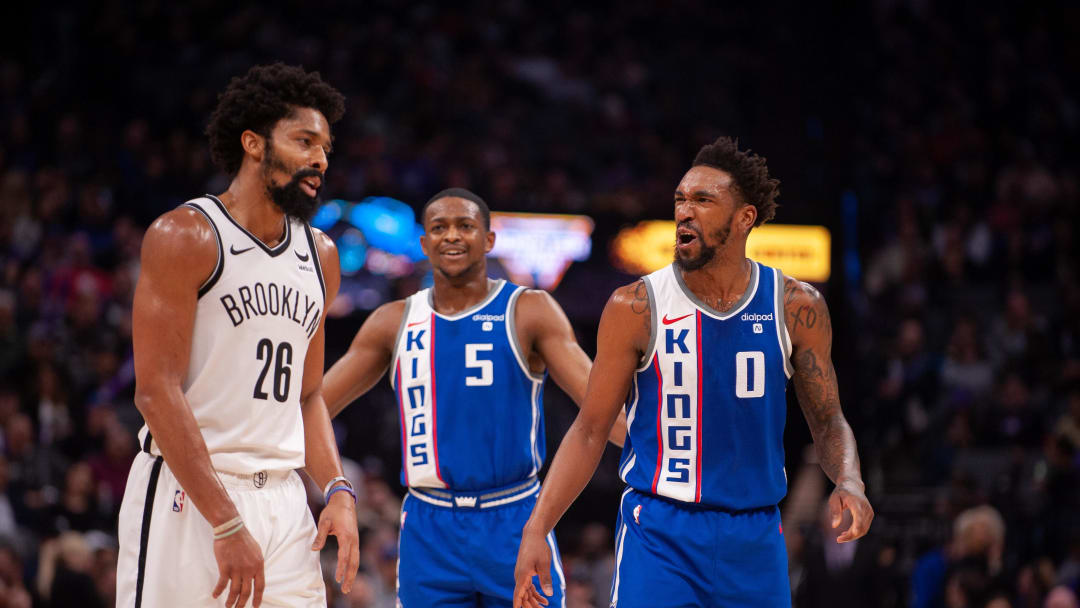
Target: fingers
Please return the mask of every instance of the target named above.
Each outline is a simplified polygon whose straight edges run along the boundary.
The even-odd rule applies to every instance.
[[[843,497],[842,501],[845,508],[852,513],[852,523],[849,528],[837,537],[837,542],[841,543],[851,541],[859,538],[865,535],[868,531],[874,515],[873,510],[869,503],[865,498],[859,497]]]
[[[225,603],[226,608],[231,608],[236,605],[236,600],[238,599],[242,586],[242,580],[239,575],[234,574],[230,579],[229,591]]]
[[[547,606],[549,602],[546,597],[540,594],[533,585],[529,585],[528,589],[531,605],[537,608],[543,606]]]
[[[344,572],[344,579],[342,585],[342,592],[348,595],[356,576],[359,565],[359,548],[358,537],[348,541],[346,550],[339,547],[339,563],[343,552],[347,552],[347,563]]]
[[[254,579],[254,588],[252,600],[252,604],[253,608],[259,608],[262,600],[265,584],[264,569],[260,567]]]
[[[312,545],[312,550],[317,551],[321,550],[325,544],[330,528],[329,520],[325,517],[320,517],[317,531],[317,535]]]
[[[523,582],[519,581],[515,589],[513,597],[513,608],[540,608],[548,604],[547,599],[540,595],[532,583],[530,577]]]
[[[226,575],[225,571],[222,571],[212,593],[212,597],[216,599],[224,590],[230,579]]]
[[[247,577],[243,577],[239,595],[237,599],[236,607],[241,608],[245,607],[252,591],[252,579]]]
[[[831,528],[837,528],[842,523],[843,515],[843,503],[838,493],[834,492],[829,498],[828,503],[831,520]]]
[[[541,587],[545,595],[549,596],[553,596],[553,589],[552,578],[550,572],[550,568],[545,568],[539,572],[538,577]]]

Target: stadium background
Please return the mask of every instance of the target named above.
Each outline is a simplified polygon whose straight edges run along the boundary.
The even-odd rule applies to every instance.
[[[614,268],[608,249],[615,234],[641,220],[671,218],[671,191],[700,146],[725,133],[763,154],[782,183],[778,223],[824,225],[833,233],[832,274],[822,285],[834,316],[837,366],[844,408],[858,438],[868,493],[879,514],[868,537],[838,551],[820,524],[820,505],[829,488],[809,452],[806,425],[792,402],[786,439],[791,490],[783,506],[796,606],[1077,606],[1062,587],[1077,588],[1080,572],[1080,295],[1077,282],[1079,8],[1073,3],[935,3],[882,0],[845,6],[776,5],[723,7],[706,1],[578,3],[477,3],[451,9],[432,2],[276,2],[234,6],[199,0],[190,3],[54,2],[23,6],[6,23],[0,62],[0,591],[0,607],[112,605],[115,519],[140,419],[132,403],[130,306],[142,231],[151,219],[194,195],[222,191],[228,180],[212,169],[202,131],[218,91],[252,64],[280,60],[318,70],[349,99],[322,196],[350,201],[388,196],[416,207],[443,186],[470,186],[499,210],[585,214],[595,221],[590,259],[573,264],[555,291],[590,354],[601,307],[611,289],[634,278]],[[342,450],[361,486],[362,584],[333,606],[392,606],[400,455],[394,402],[385,383],[349,408],[335,424]],[[559,528],[573,607],[607,605],[618,454],[610,448],[594,480]],[[365,266],[346,278],[348,301],[328,323],[328,361],[336,359],[373,305],[414,291],[427,269],[369,249]],[[576,410],[549,382],[547,410],[549,458]]]

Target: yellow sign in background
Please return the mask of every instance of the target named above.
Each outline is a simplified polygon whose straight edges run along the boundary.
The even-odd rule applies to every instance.
[[[804,281],[823,282],[829,278],[831,270],[831,234],[825,226],[766,224],[751,230],[747,242],[747,256],[766,265],[780,268],[785,274]],[[622,230],[613,241],[611,255],[614,264],[622,270],[631,274],[647,274],[671,263],[675,244],[675,222],[670,220],[648,220]]]

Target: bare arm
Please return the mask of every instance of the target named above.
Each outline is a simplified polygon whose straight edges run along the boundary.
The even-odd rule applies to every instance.
[[[404,299],[381,305],[368,317],[354,338],[347,352],[333,365],[324,378],[324,397],[331,417],[336,417],[345,407],[372,388],[385,373],[390,364],[394,343],[404,310]]]
[[[207,222],[192,208],[179,208],[158,218],[146,232],[141,250],[141,270],[134,296],[132,329],[136,380],[135,404],[145,420],[162,455],[180,484],[213,527],[235,518],[239,514],[213,469],[207,447],[182,389],[182,382],[187,373],[199,288],[212,273],[217,262],[218,248],[215,235]]]
[[[322,392],[324,359],[325,329],[325,311],[329,308],[337,294],[340,283],[340,269],[336,247],[323,233],[313,230],[323,271],[326,293],[322,321],[308,347],[305,359],[300,402],[304,423],[306,464],[305,470],[321,489],[331,478],[342,475],[341,463]]]
[[[322,232],[313,229],[324,278],[326,293],[321,324],[309,344],[305,360],[300,401],[305,434],[305,471],[321,489],[332,479],[342,475],[342,466],[326,405],[322,395],[326,313],[336,296],[340,285],[340,266],[336,248],[331,240]],[[359,545],[354,500],[347,492],[339,491],[331,497],[319,518],[318,532],[312,550],[320,550],[329,534],[338,536],[338,558],[335,580],[342,583],[342,592],[348,594],[359,565]]]
[[[543,485],[536,505],[524,529],[515,572],[516,585],[514,595],[514,606],[540,606],[540,598],[531,582],[531,576],[537,575],[546,594],[551,594],[550,553],[545,538],[592,477],[601,457],[608,435],[626,396],[633,376],[649,338],[650,312],[647,293],[643,283],[639,282],[619,289],[611,296],[602,315],[598,332],[598,349],[581,410],[562,442]]]
[[[520,295],[516,309],[516,322],[519,336],[523,342],[532,343],[529,365],[539,367],[546,365],[551,377],[580,407],[584,401],[589,378],[593,363],[577,342],[572,326],[561,307],[548,292],[537,290],[530,290]],[[625,411],[621,408],[608,436],[608,441],[622,448],[626,435],[626,424]]]
[[[141,253],[141,270],[135,292],[133,308],[133,341],[136,379],[135,402],[170,470],[210,524],[215,528],[240,516],[213,469],[208,450],[182,389],[182,383],[188,367],[199,289],[216,267],[219,247],[209,223],[194,209],[181,207],[158,218],[145,233]],[[244,605],[251,594],[253,606],[260,606],[264,585],[263,562],[260,548],[247,530],[242,528],[229,536],[212,541],[220,577],[211,593],[216,599],[229,587],[225,606]]]
[[[785,320],[792,342],[793,381],[801,408],[809,426],[823,472],[837,485],[829,504],[833,510],[833,526],[838,526],[844,509],[851,509],[853,518],[852,526],[838,538],[841,543],[865,535],[873,516],[873,511],[865,497],[856,442],[852,431],[841,410],[835,370],[831,359],[832,337],[831,319],[824,299],[815,288],[785,276]]]

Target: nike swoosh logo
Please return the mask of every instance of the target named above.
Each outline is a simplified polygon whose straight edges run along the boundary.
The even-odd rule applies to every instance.
[[[669,319],[666,314],[662,320],[663,324],[668,325],[676,322],[691,316],[695,313],[691,313],[686,315],[681,316],[674,319]]]
[[[427,322],[427,320],[423,320],[421,321],[407,324],[407,327],[412,327],[418,325],[423,324]]]
[[[236,249],[234,245],[233,245],[231,246],[230,247],[230,253],[234,255],[236,255],[240,254],[255,248],[253,247],[254,246],[243,249],[239,249],[241,250]]]
[[[308,254],[304,254],[302,255],[298,252],[294,251],[294,254],[295,252],[297,258],[302,262],[306,262],[310,259]]]

